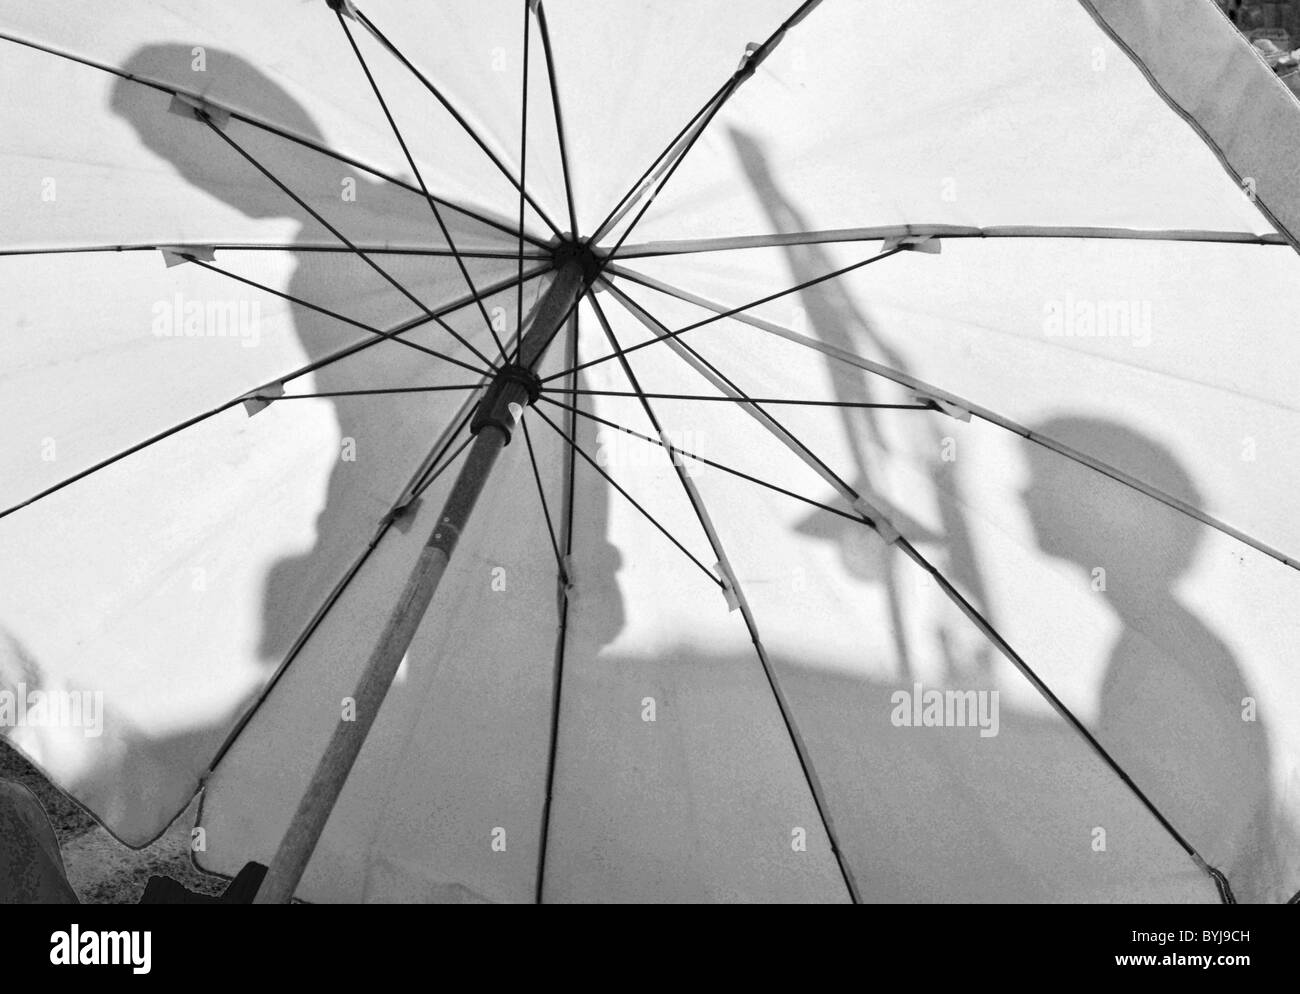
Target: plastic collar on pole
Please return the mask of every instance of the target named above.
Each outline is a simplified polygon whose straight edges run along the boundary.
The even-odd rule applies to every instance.
[[[541,394],[541,380],[534,372],[520,365],[512,364],[504,366],[499,370],[476,409],[470,425],[471,434],[477,435],[484,428],[490,425],[501,430],[508,445],[525,403],[529,406],[534,405]]]

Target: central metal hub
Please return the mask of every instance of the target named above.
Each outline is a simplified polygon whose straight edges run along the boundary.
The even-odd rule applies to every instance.
[[[600,270],[603,260],[593,249],[588,242],[571,239],[563,239],[556,244],[552,253],[553,264],[558,269],[571,262],[575,262],[581,267],[584,283],[590,285],[595,279]]]

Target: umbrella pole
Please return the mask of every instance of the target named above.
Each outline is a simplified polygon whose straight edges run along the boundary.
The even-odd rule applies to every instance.
[[[475,439],[432,532],[406,582],[353,693],[356,720],[339,721],[271,863],[254,903],[285,903],[291,900],[393,679],[437,589],[456,546],[500,452],[510,441],[511,431],[522,408],[535,402],[541,385],[534,371],[594,273],[591,253],[580,251],[559,263],[554,279],[533,310],[520,342],[517,362],[501,366],[478,406],[470,427]]]

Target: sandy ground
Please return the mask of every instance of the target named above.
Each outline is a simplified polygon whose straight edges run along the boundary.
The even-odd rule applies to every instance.
[[[68,879],[83,903],[105,904],[137,903],[151,875],[171,876],[191,890],[211,894],[222,894],[227,883],[225,879],[202,873],[192,864],[188,846],[190,830],[193,824],[197,802],[176,819],[165,834],[148,847],[134,850],[118,842],[84,810],[45,779],[41,774],[0,738],[0,778],[20,782],[29,788],[43,804],[58,836]]]

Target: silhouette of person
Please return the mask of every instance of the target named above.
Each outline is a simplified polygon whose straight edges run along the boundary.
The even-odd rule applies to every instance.
[[[1225,872],[1241,898],[1260,893],[1271,871],[1269,751],[1262,722],[1243,719],[1250,691],[1228,647],[1180,598],[1176,585],[1192,565],[1203,525],[1173,508],[1133,492],[1133,500],[1116,501],[1113,486],[1096,486],[1096,472],[1039,445],[1029,446],[1030,483],[1023,497],[1039,548],[1088,572],[1105,568],[1105,600],[1121,621],[1122,630],[1110,654],[1101,690],[1096,731],[1099,741],[1173,825],[1214,865]],[[1094,418],[1061,417],[1039,427],[1040,433],[1086,451],[1120,451],[1125,465],[1141,465],[1149,478],[1195,505],[1199,503],[1193,482],[1167,449],[1126,426]]]
[[[329,399],[341,438],[355,440],[356,462],[339,461],[333,469],[312,549],[280,560],[266,576],[260,656],[270,666],[278,665],[339,577],[371,537],[388,506],[414,470],[409,438],[392,429],[410,404],[439,403],[450,413],[465,397],[461,393],[428,395],[426,400],[388,396],[346,396]],[[357,280],[358,291],[339,312],[384,329],[394,322],[367,319],[362,289],[390,302],[400,296],[351,253],[308,252],[307,246],[342,244],[203,123],[168,111],[170,95],[125,79],[115,85],[111,109],[132,126],[143,144],[176,170],[192,187],[255,220],[291,219],[299,228],[287,249],[295,264],[285,292],[306,302],[323,303],[338,299],[339,286]],[[389,183],[369,181],[353,166],[235,121],[227,132],[274,175],[357,242],[356,218],[340,200],[340,179],[351,176],[356,182],[356,203],[397,225],[426,222],[430,245],[442,244],[437,223],[422,196]],[[289,93],[256,67],[229,53],[208,49],[205,72],[191,74],[192,49],[186,44],[143,47],[122,67],[127,73],[168,81],[184,80],[190,90],[210,94],[215,104],[243,109],[316,144],[328,145],[314,121]],[[615,576],[623,560],[605,534],[610,496],[579,458],[575,549],[579,583],[572,595],[582,620],[573,636],[595,651],[612,641],[624,627],[623,604]],[[471,383],[478,377],[392,343],[380,343],[360,354],[315,370],[313,393],[421,382],[410,370],[448,373],[448,382]],[[462,296],[468,290],[460,273],[445,259],[436,271],[425,258],[376,254],[375,260],[425,302]],[[293,328],[308,362],[322,359],[367,335],[296,303],[289,308]],[[427,766],[412,762],[394,765],[394,784],[409,777],[412,790],[394,789],[391,804],[412,804],[412,793],[427,786]],[[483,223],[443,207],[443,217],[459,247],[470,233],[481,236]],[[496,354],[486,326],[468,319],[460,328],[486,355]],[[429,345],[478,365],[460,346],[430,325]],[[596,451],[593,422],[577,419],[578,441],[589,454]],[[361,535],[348,511],[359,505],[376,509]],[[508,316],[516,312],[513,286],[499,297]],[[551,431],[529,412],[535,442]],[[530,478],[516,499],[537,500]],[[553,409],[546,414],[564,425],[568,415]],[[565,332],[551,350],[570,349]],[[230,281],[231,293],[257,293]],[[525,443],[517,438],[511,454],[518,459]],[[542,466],[551,481],[562,467]],[[525,314],[537,283],[525,291]],[[541,531],[535,539],[549,550],[549,538]],[[402,300],[403,316],[419,316]],[[418,756],[419,742],[407,746]],[[133,194],[149,197],[147,187]]]
[[[464,393],[332,397],[330,401],[345,446],[350,439],[355,459],[339,458],[332,473],[324,506],[316,521],[316,543],[307,553],[282,559],[266,579],[260,655],[266,662],[278,665],[309,618],[372,535],[390,503],[415,469],[407,438],[391,429],[413,405],[439,404],[452,411]],[[399,300],[404,315],[418,318],[418,312],[354,254],[294,251],[299,244],[344,246],[201,121],[168,112],[170,95],[124,78],[113,89],[112,110],[131,124],[143,144],[173,166],[192,186],[254,219],[290,218],[299,224],[298,235],[288,248],[296,264],[286,292],[304,301],[326,305],[338,299],[339,285],[355,286],[356,292],[340,312],[384,329],[392,322],[367,318],[366,302]],[[427,220],[430,245],[442,244],[437,224],[422,196],[390,183],[368,181],[359,169],[285,139],[235,122],[230,127],[231,137],[354,242],[358,242],[356,205],[399,222]],[[166,44],[143,47],[121,68],[147,78],[183,80],[225,105],[253,108],[279,127],[321,145],[326,144],[314,121],[290,94],[247,60],[209,48],[203,72],[193,72],[190,45]],[[323,366],[313,373],[315,393],[437,381],[450,367],[395,343],[379,343],[356,355]],[[462,295],[468,290],[459,272],[444,266],[438,270],[419,257],[380,255],[371,257],[425,303]],[[290,318],[308,362],[316,361],[368,336],[363,331],[293,303]],[[432,348],[479,363],[433,324]],[[480,223],[443,207],[443,218],[455,239]],[[360,535],[355,517],[344,512],[360,504],[376,508]],[[486,354],[487,329],[480,321],[467,336]],[[344,201],[340,182],[347,177],[355,181],[355,200]],[[457,368],[450,382],[472,383],[477,375]],[[231,294],[258,294],[231,280]],[[411,374],[422,366],[430,373],[422,382]],[[123,194],[148,197],[147,187]]]

